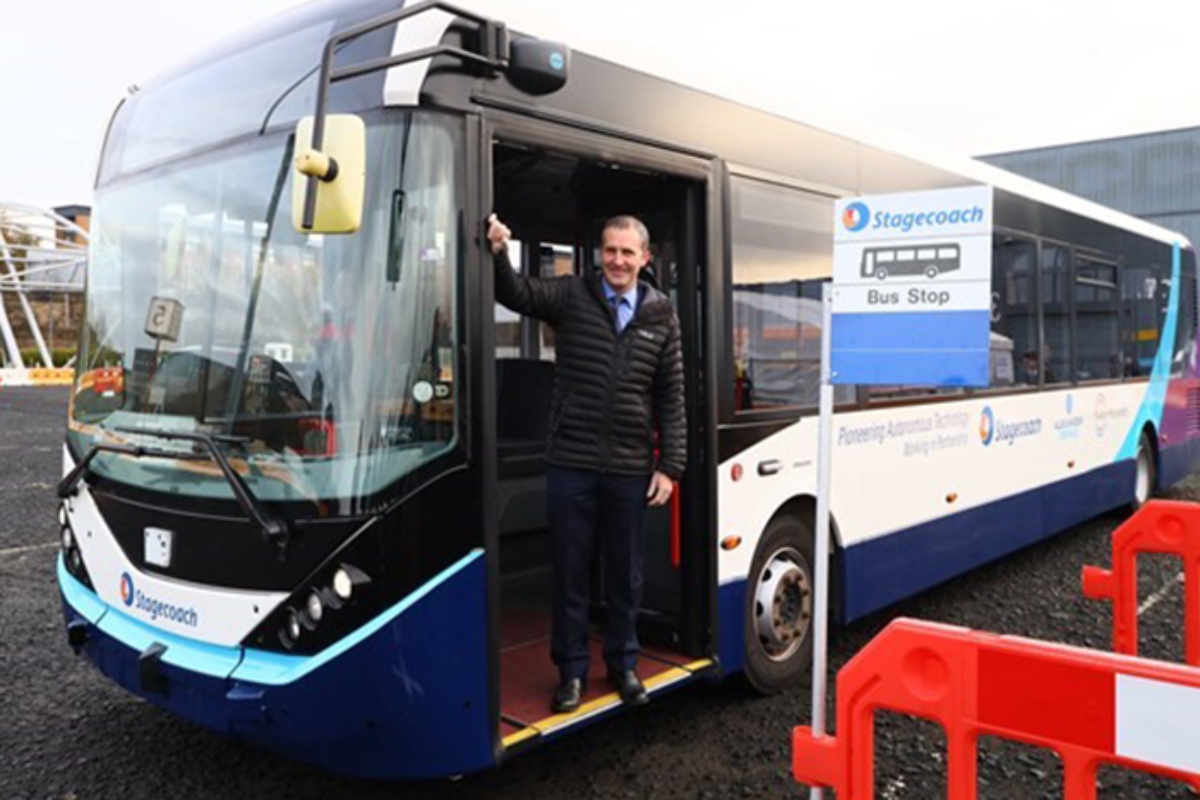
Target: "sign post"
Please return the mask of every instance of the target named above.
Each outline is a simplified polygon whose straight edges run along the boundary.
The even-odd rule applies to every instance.
[[[822,288],[823,325],[819,408],[817,518],[815,527],[814,606],[811,731],[815,737],[823,737],[826,725],[828,606],[834,386],[838,384],[952,386],[988,386],[990,372],[991,276],[993,199],[991,186],[972,186],[943,190],[851,198],[836,203],[833,283]],[[823,790],[814,786],[810,793],[812,800],[822,800]]]

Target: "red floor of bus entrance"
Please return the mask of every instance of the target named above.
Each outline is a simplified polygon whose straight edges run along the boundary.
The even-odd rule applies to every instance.
[[[554,728],[570,724],[599,710],[619,705],[619,696],[607,685],[602,653],[602,636],[598,630],[592,632],[589,684],[580,709],[572,714],[556,714],[550,710],[550,699],[558,681],[558,672],[549,655],[550,617],[549,612],[514,611],[505,611],[501,634],[501,733],[507,744],[522,739],[521,732],[544,733]],[[699,667],[708,666],[710,662],[696,663],[677,653],[644,645],[637,667],[637,673],[649,690],[687,677]]]

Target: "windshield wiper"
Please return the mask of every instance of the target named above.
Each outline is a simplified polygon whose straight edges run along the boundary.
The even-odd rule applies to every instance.
[[[286,522],[270,517],[244,480],[233,468],[219,447],[217,442],[241,447],[249,440],[245,437],[216,435],[194,432],[170,431],[148,428],[122,428],[113,429],[122,433],[151,436],[167,440],[181,440],[201,444],[207,451],[207,455],[218,467],[227,481],[240,508],[258,528],[265,541],[278,547],[282,559],[290,536]],[[207,457],[198,453],[183,453],[138,445],[97,443],[92,446],[84,457],[60,483],[56,492],[61,499],[74,494],[75,487],[87,471],[91,461],[99,452],[116,452],[137,458],[148,457],[188,460],[201,460]]]

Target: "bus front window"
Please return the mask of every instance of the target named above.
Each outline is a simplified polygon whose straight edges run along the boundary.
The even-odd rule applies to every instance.
[[[362,501],[453,445],[456,419],[455,305],[461,139],[456,121],[419,112],[369,116],[367,201],[362,230],[350,236],[299,235],[291,226],[292,142],[283,134],[150,171],[103,187],[97,193],[86,327],[73,403],[72,444],[79,458],[97,441],[137,441],[168,449],[189,450],[187,443],[154,437],[164,431],[196,431],[240,438],[228,452],[261,500],[321,499],[333,514],[361,511]],[[200,496],[228,496],[229,489],[212,466],[202,461],[141,458],[104,454],[93,461],[95,471],[116,481]]]

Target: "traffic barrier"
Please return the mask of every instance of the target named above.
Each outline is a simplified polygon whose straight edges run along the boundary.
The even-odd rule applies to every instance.
[[[1117,529],[1112,536],[1112,570],[1086,565],[1082,571],[1083,594],[1089,598],[1111,600],[1113,604],[1113,648],[1115,652],[1136,656],[1138,652],[1138,589],[1137,557],[1143,553],[1170,554],[1180,556],[1185,580],[1184,636],[1186,664],[1200,667],[1200,504],[1157,500],[1147,503]]]
[[[72,385],[75,371],[71,368],[33,368],[19,369],[11,368],[9,369],[0,369],[0,387],[49,386]]]
[[[836,736],[814,736],[806,725],[793,730],[793,775],[799,783],[834,789],[839,800],[872,799],[874,791],[874,714],[882,709],[912,715],[942,724],[946,736],[948,797],[952,800],[972,800],[977,797],[977,744],[981,736],[995,736],[1052,750],[1062,759],[1064,800],[1095,800],[1097,769],[1107,764],[1181,780],[1200,791],[1200,669],[914,620],[893,621],[837,674]]]

